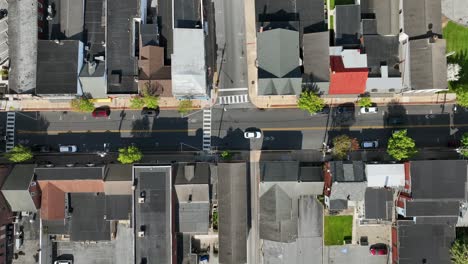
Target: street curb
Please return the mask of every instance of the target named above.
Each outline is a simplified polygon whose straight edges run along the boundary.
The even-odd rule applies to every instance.
[[[82,111],[77,111],[71,108],[23,108],[18,111],[27,112],[34,112],[38,111],[41,112],[52,111],[50,112],[57,111],[67,111],[76,112],[80,112]],[[135,110],[137,111],[142,109],[134,109],[127,107],[110,107],[110,109],[115,110]],[[177,107],[160,107],[161,110],[176,110],[179,108]],[[189,109],[192,110],[199,110],[202,108],[200,107],[193,107]],[[1,110],[4,112],[9,112],[9,110]],[[16,108],[15,110],[12,111],[16,111]],[[84,113],[86,112],[81,112]]]
[[[444,102],[397,102],[393,104],[402,105],[437,105],[449,103],[454,103],[457,101],[455,100],[448,100]],[[272,105],[269,107],[265,107],[268,108],[287,108],[291,109],[294,108],[298,108],[297,105],[289,104],[291,105]],[[376,103],[377,106],[384,106],[389,105],[389,103]],[[326,105],[333,106],[338,106],[346,103],[343,103],[339,104],[328,104]],[[351,103],[358,105],[358,103],[354,102],[347,102],[348,104]]]

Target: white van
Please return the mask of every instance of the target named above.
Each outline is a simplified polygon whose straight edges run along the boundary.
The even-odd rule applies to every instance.
[[[59,148],[59,151],[62,152],[77,152],[77,146],[75,145],[63,145],[62,147],[62,144]]]

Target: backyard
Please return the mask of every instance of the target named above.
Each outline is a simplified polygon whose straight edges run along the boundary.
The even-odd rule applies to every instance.
[[[458,81],[452,82],[449,83],[449,87],[453,90],[463,87],[465,91],[468,88],[468,28],[457,24],[451,21],[449,21],[443,30],[443,36],[446,40],[447,45],[446,50],[447,53],[451,52],[455,52],[455,54],[451,55],[447,58],[447,63],[455,63],[461,66],[461,70],[459,74],[460,78]]]
[[[356,2],[353,0],[329,0],[330,4],[330,10],[333,10],[335,7],[335,5],[344,5],[353,4]]]
[[[352,230],[353,216],[325,216],[325,228],[324,232],[325,232],[324,236],[325,244],[326,246],[337,245],[343,245],[343,240],[351,240],[352,236]]]

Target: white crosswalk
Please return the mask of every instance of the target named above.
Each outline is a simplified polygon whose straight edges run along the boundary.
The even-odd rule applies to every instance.
[[[6,152],[9,152],[14,146],[15,125],[15,112],[7,112],[6,129],[6,146],[5,148]]]
[[[210,151],[211,149],[211,108],[207,108],[209,109],[203,109],[203,139],[202,147],[203,151]]]
[[[248,103],[249,101],[247,93],[242,95],[237,95],[223,96],[219,96],[219,104],[224,105],[233,104]]]

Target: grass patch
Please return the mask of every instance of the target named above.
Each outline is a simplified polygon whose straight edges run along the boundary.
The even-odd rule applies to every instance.
[[[468,28],[457,24],[451,21],[449,21],[445,28],[443,30],[443,36],[446,40],[447,44],[447,52],[455,51],[456,53],[457,54],[463,52],[465,53],[468,52]]]
[[[333,30],[334,28],[334,16],[331,15],[328,23],[329,25],[329,29]]]
[[[330,4],[330,10],[333,10],[335,6],[335,0],[328,0]]]
[[[324,240],[326,246],[337,245],[343,245],[343,240],[351,238],[352,234],[352,228],[353,216],[325,216],[325,229]]]
[[[447,63],[454,63],[460,65],[461,69],[459,75],[460,77],[458,81],[450,82],[448,83],[449,91],[455,92],[460,95],[458,103],[462,103],[468,99],[464,95],[468,89],[468,28],[457,24],[451,21],[449,21],[443,30],[443,36],[446,40],[447,45],[446,48],[447,53],[454,51],[456,54],[447,57]]]

